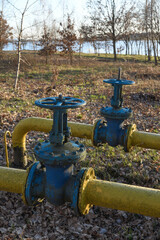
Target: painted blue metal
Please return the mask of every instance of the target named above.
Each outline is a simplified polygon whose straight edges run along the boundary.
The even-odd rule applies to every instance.
[[[134,84],[134,81],[124,80],[120,80],[121,70],[119,69],[118,79],[108,79],[103,81],[103,82],[111,84],[114,88],[114,94],[111,99],[111,107],[103,107],[100,111],[101,115],[105,118],[106,121],[98,121],[96,127],[95,126],[94,139],[94,144],[97,145],[101,143],[106,143],[106,142],[110,145],[116,147],[114,146],[120,145],[124,146],[126,145],[125,141],[127,141],[125,137],[127,133],[127,127],[124,127],[123,123],[125,119],[127,119],[131,116],[132,112],[131,108],[122,108],[123,101],[122,92],[122,86],[125,85],[130,85]]]
[[[112,98],[111,99],[111,105],[115,111],[115,109],[120,109],[122,106],[123,101],[122,94],[122,86],[125,85],[131,85],[135,83],[134,81],[126,80],[121,80],[121,68],[119,68],[118,77],[118,79],[106,79],[102,81],[106,83],[112,84],[112,85],[114,88],[114,94]],[[111,113],[112,115],[112,112]],[[114,114],[115,116],[115,113]]]
[[[83,100],[74,98],[67,97],[63,97],[60,94],[59,97],[53,98],[49,98],[41,99],[36,101],[36,105],[42,107],[51,109],[54,111],[53,120],[53,124],[52,129],[49,136],[49,142],[47,139],[44,143],[39,143],[35,146],[34,151],[36,158],[38,162],[32,165],[29,173],[27,183],[25,197],[26,195],[26,200],[29,205],[33,205],[37,203],[40,198],[41,201],[44,197],[51,203],[57,205],[61,205],[67,201],[71,202],[72,207],[78,212],[78,198],[79,188],[80,182],[84,172],[84,169],[77,174],[74,173],[74,166],[79,160],[83,160],[86,155],[86,150],[83,144],[81,144],[77,141],[69,141],[70,131],[67,125],[67,108],[76,108],[86,103]]]
[[[25,190],[25,199],[28,205],[36,205],[43,200],[44,196],[44,186],[45,172],[43,168],[39,162],[33,163],[30,167]]]
[[[77,173],[75,175],[73,165],[64,167],[65,168],[60,167],[54,168],[56,167],[50,167],[42,168],[41,163],[37,162],[30,167],[30,171],[28,176],[25,194],[25,198],[28,205],[32,205],[30,206],[36,205],[43,201],[46,198],[50,203],[58,206],[63,204],[66,202],[70,202],[72,207],[77,215],[80,215],[78,206],[79,194],[79,190],[81,182],[83,175],[87,169],[83,168]]]
[[[71,207],[74,209],[75,213],[79,215],[80,214],[79,211],[78,204],[79,190],[81,182],[82,177],[86,170],[87,169],[83,168],[78,172],[80,173],[76,174],[75,178],[72,185],[72,188],[69,189],[71,189],[70,193],[71,201]]]
[[[59,109],[57,110],[62,109],[60,110],[64,109],[73,108],[77,108],[81,106],[86,104],[86,102],[84,100],[76,98],[68,97],[63,97],[60,93],[59,97],[53,97],[43,98],[35,101],[35,104],[40,107],[49,109],[54,110]]]
[[[63,168],[64,167],[56,167],[46,166],[46,177],[45,194],[45,198],[51,203],[55,205],[60,205],[65,203],[65,196],[64,194],[66,185],[71,177],[72,177],[73,171],[73,165],[70,165]]]
[[[84,159],[86,155],[86,153],[85,148],[83,144],[79,144],[79,142],[69,141],[62,145],[50,144],[52,143],[48,142],[38,143],[34,149],[34,152],[37,160],[41,162],[42,164],[50,166],[56,166],[63,167],[70,164],[74,164],[80,159]]]
[[[35,104],[40,107],[43,108],[47,108],[54,111],[53,120],[53,126],[49,136],[50,143],[59,145],[63,145],[63,143],[67,142],[70,135],[70,129],[67,124],[67,109],[70,108],[77,108],[81,106],[86,104],[86,102],[80,99],[69,97],[63,97],[60,93],[59,97],[55,97],[43,98],[35,101]]]

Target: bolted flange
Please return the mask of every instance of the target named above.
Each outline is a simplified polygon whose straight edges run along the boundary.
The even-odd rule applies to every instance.
[[[44,191],[43,187],[45,186],[43,185],[45,174],[44,170],[42,166],[39,162],[37,162],[33,164],[28,168],[28,172],[29,172],[26,184],[26,188],[24,196],[24,202],[28,205],[32,205],[30,206],[36,205],[43,201],[44,199],[43,191]]]
[[[86,156],[86,152],[85,148],[83,144],[77,143],[73,141],[68,141],[70,142],[67,142],[63,145],[52,145],[54,144],[44,142],[39,144],[35,147],[34,152],[38,161],[40,161],[43,165],[58,166],[64,166],[72,164],[75,164],[79,159],[83,160]]]
[[[95,173],[93,168],[88,168],[90,169],[86,169],[81,180],[81,182],[79,190],[79,199],[78,206],[80,214],[84,215],[88,214],[90,209],[93,206],[90,203],[89,204],[86,198],[85,189],[89,181],[94,180],[92,179],[96,179]]]

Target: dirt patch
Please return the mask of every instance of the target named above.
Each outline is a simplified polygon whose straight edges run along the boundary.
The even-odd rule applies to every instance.
[[[131,99],[135,101],[142,101],[153,102],[157,101],[156,102],[160,101],[160,95],[148,93],[142,92],[138,92],[140,93],[135,93],[131,94]]]

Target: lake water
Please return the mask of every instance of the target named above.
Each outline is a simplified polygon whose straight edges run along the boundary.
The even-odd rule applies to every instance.
[[[132,41],[129,45],[129,54],[136,55],[136,54],[141,55],[146,55],[145,52],[145,41]],[[97,49],[97,53],[104,53],[113,54],[112,41],[104,42],[97,41],[96,44]],[[92,43],[88,42],[84,42],[81,49],[81,52],[86,53],[95,53],[95,50]],[[39,50],[42,48],[30,41],[26,42],[28,43],[22,44],[22,49],[25,50]],[[126,49],[125,44],[123,41],[117,41],[116,45],[117,53],[118,54],[124,54],[126,53]],[[4,50],[12,51],[17,49],[17,45],[13,43],[9,42],[4,48]],[[157,50],[158,56],[160,53],[160,46],[158,46],[159,48],[158,52]],[[151,47],[151,54],[153,57],[153,50]],[[78,51],[78,46],[76,49],[77,53]],[[158,45],[160,45],[159,43]]]

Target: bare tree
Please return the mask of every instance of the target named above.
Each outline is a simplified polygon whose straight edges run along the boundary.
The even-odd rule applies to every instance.
[[[55,24],[54,26],[52,25],[51,29],[47,27],[46,23],[44,21],[43,31],[40,39],[39,40],[39,45],[43,48],[39,51],[41,55],[45,55],[46,57],[46,65],[48,62],[48,56],[49,56],[57,51],[57,41],[56,37]]]
[[[62,50],[62,53],[68,55],[70,60],[70,64],[72,65],[73,59],[73,52],[75,51],[75,47],[77,38],[76,33],[74,27],[74,22],[72,22],[71,17],[68,13],[67,18],[66,26],[61,23],[60,26],[61,29],[59,30],[58,31],[60,37],[60,41],[59,46]]]
[[[149,24],[150,20],[150,6],[149,1],[151,0],[145,0],[144,4],[142,6],[141,12],[138,19],[139,21],[139,26],[141,27],[139,27],[143,34],[144,32],[145,34],[146,46],[148,61],[151,61],[151,52],[150,35],[150,22]]]
[[[152,60],[151,59],[151,48],[152,46],[154,57],[154,61],[156,66],[157,64],[157,53],[156,38],[158,42],[159,41],[158,38],[159,38],[160,20],[160,16],[159,12],[160,6],[159,0],[145,0],[145,2],[143,6],[142,7],[142,19],[141,23],[142,27],[142,31],[145,32],[147,45],[147,49],[148,61]]]
[[[97,21],[99,19],[95,17],[96,12],[94,15],[94,18],[92,18],[90,26],[88,23],[88,25],[84,24],[81,25],[79,30],[81,37],[84,40],[82,41],[90,42],[94,49],[94,52],[97,53],[98,47],[99,47],[97,42],[98,40],[102,40],[100,36],[99,27],[98,28],[99,24]]]
[[[21,55],[21,43],[23,28],[23,24],[25,13],[26,13],[29,2],[29,0],[27,0],[23,11],[21,14],[21,20],[19,32],[18,37],[18,60],[17,69],[15,82],[15,86],[14,87],[16,91],[17,87],[20,71]]]
[[[29,1],[31,0],[26,0],[24,6],[23,10],[22,11],[14,5],[8,0],[7,1],[13,8],[15,10],[20,14],[20,22],[19,26],[17,23],[18,33],[18,61],[17,66],[16,77],[14,87],[16,91],[18,84],[18,83],[20,72],[20,66],[22,57],[21,54],[22,50],[21,49],[22,40],[23,32],[25,28],[24,27],[24,18],[26,14],[29,10],[29,9],[33,7],[33,5],[34,5],[40,0],[36,0],[33,2]]]
[[[134,20],[135,20],[136,15],[134,11],[133,12],[133,7],[131,8],[127,11],[124,12],[123,21],[123,30],[122,34],[120,38],[124,41],[126,48],[126,55],[129,54],[129,43],[130,43],[133,36],[135,32],[136,27],[135,27],[136,25]]]
[[[101,36],[103,36],[103,40],[105,40],[105,38],[109,39],[112,41],[114,57],[115,62],[117,60],[116,43],[121,37],[122,35],[128,31],[127,26],[129,26],[129,24],[125,23],[131,21],[130,17],[134,15],[132,13],[134,9],[133,6],[128,7],[127,2],[129,1],[125,0],[124,0],[120,2],[116,0],[89,0],[88,3],[88,7],[90,11],[90,18],[91,22],[95,22],[95,19],[98,24],[98,31]]]
[[[155,0],[151,0],[151,18],[150,23],[151,35],[152,47],[153,45],[154,59],[155,65],[159,64],[158,63],[157,61],[156,46],[155,42],[156,38],[157,26],[157,21],[159,21],[157,10],[157,1]]]

